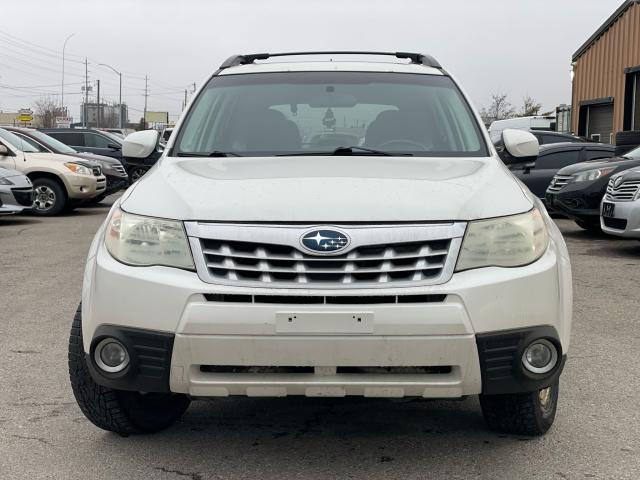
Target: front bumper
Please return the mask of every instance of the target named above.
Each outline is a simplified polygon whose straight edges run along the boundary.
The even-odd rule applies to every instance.
[[[603,231],[609,234],[629,238],[640,238],[640,200],[624,202],[615,202],[604,200],[608,203],[612,203],[615,205],[614,216],[612,219],[601,217],[601,226]]]
[[[553,241],[544,256],[534,264],[514,269],[488,268],[457,273],[444,285],[384,290],[384,297],[397,297],[393,303],[363,303],[363,298],[381,295],[381,290],[294,290],[221,286],[202,282],[194,272],[161,267],[133,268],[117,262],[106,252],[99,234],[94,242],[85,273],[82,308],[84,345],[90,350],[100,336],[101,329],[128,328],[171,335],[172,341],[166,367],[167,380],[156,388],[198,396],[280,396],[287,395],[330,396],[356,395],[393,397],[408,396],[450,398],[492,391],[483,372],[478,348],[480,336],[515,329],[550,328],[563,354],[568,350],[571,315],[571,286],[569,262]],[[324,304],[270,303],[269,297],[278,296],[294,296],[353,297],[353,303]],[[95,381],[116,388],[141,389],[138,383],[123,383],[95,372]],[[531,385],[515,380],[510,391],[521,391]],[[398,303],[406,295],[416,295],[406,303]],[[517,355],[510,365],[515,369],[520,365]]]
[[[127,188],[129,184],[129,180],[128,175],[109,175],[105,175],[106,179],[106,187],[104,191],[105,196],[111,194]]]
[[[80,175],[73,175],[68,178],[69,182],[68,194],[70,199],[80,199],[84,200],[93,198],[104,193],[107,184],[105,175],[96,176]]]
[[[606,181],[600,180],[589,182],[569,183],[561,190],[557,192],[546,191],[545,202],[549,209],[573,219],[588,221],[597,220],[600,213],[600,203],[605,192],[608,176]]]
[[[34,192],[33,187],[26,177],[9,177],[13,184],[11,185],[0,185],[0,215],[15,214],[31,208],[34,200]]]

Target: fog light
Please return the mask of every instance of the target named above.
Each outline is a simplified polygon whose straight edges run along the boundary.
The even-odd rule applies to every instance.
[[[556,347],[549,341],[545,339],[538,339],[531,343],[526,349],[522,357],[522,361],[526,369],[533,373],[542,374],[549,372],[554,368],[558,360],[558,353]]]
[[[108,373],[116,373],[125,369],[129,363],[129,356],[125,347],[117,340],[113,338],[105,338],[96,347],[94,353],[94,359],[99,368]]]

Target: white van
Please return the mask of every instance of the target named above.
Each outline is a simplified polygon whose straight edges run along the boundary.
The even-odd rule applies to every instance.
[[[487,425],[499,431],[535,435],[545,433],[555,418],[561,372],[569,349],[572,301],[571,273],[567,249],[560,232],[541,203],[501,162],[479,117],[453,78],[430,56],[411,53],[374,53],[378,61],[355,61],[353,52],[326,52],[312,61],[274,61],[303,54],[236,55],[220,66],[203,85],[175,129],[159,162],[118,200],[97,233],[88,254],[81,305],[73,321],[69,345],[69,368],[74,395],[84,414],[98,427],[124,434],[157,431],[179,419],[193,398],[247,396],[460,398],[478,394]],[[530,132],[505,129],[502,139],[514,162],[533,162],[538,154],[538,142]],[[157,135],[141,131],[127,136],[126,145],[155,147]],[[325,135],[337,128],[351,135]]]
[[[499,140],[502,133],[505,129],[530,130],[538,130],[555,131],[556,116],[530,116],[528,117],[520,117],[493,121],[489,128],[489,132],[492,142]]]

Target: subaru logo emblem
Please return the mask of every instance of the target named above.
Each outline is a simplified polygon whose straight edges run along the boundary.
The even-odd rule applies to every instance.
[[[619,176],[621,177],[617,177],[614,182],[614,187],[619,187],[623,180],[623,177]]]
[[[350,245],[350,237],[345,233],[337,230],[329,229],[314,229],[303,234],[300,240],[300,242],[304,249],[316,254],[332,254],[343,250]]]

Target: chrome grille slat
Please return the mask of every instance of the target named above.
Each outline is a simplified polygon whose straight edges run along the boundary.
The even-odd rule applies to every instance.
[[[290,288],[366,288],[395,287],[438,284],[448,281],[453,272],[466,226],[463,221],[444,224],[375,225],[367,226],[335,226],[351,237],[351,243],[345,251],[324,255],[304,251],[299,239],[311,228],[325,228],[320,226],[273,225],[211,224],[196,222],[184,222],[200,278],[209,283],[253,287]]]
[[[552,181],[546,191],[553,192],[558,192],[568,184],[572,176],[568,175],[555,175]]]

